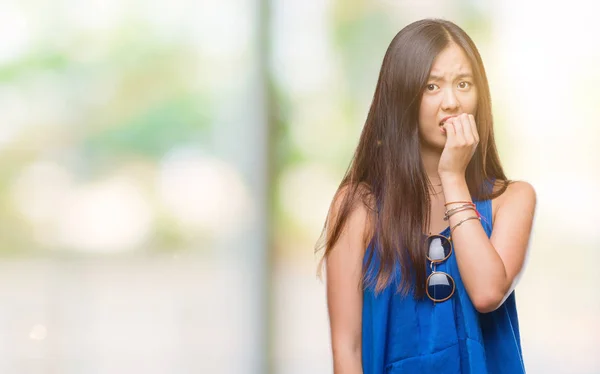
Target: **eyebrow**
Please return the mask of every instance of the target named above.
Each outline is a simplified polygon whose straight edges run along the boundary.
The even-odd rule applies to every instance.
[[[473,78],[473,75],[470,73],[461,73],[456,76],[456,79],[465,78]],[[438,81],[443,80],[443,77],[432,74],[432,75],[429,76],[429,80]]]

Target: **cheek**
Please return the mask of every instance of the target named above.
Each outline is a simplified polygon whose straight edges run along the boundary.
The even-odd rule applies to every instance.
[[[419,116],[421,123],[427,123],[431,121],[433,119],[434,121],[437,117],[437,112],[435,102],[434,104],[432,100],[423,100],[421,104],[420,109]]]
[[[460,108],[462,112],[466,113],[475,114],[477,109],[477,96],[466,95],[459,99],[460,104]]]
[[[471,113],[475,113],[477,109],[478,98],[477,91],[474,91],[470,97],[469,96],[468,105],[468,111]]]

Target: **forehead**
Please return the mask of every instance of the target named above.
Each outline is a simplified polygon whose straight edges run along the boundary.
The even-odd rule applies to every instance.
[[[434,60],[432,66],[430,74],[434,76],[443,76],[449,74],[472,74],[472,69],[471,64],[463,49],[454,43],[452,43],[439,53]]]

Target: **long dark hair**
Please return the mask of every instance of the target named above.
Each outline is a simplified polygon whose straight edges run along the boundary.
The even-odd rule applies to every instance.
[[[413,288],[415,297],[421,298],[425,295],[426,263],[423,233],[429,221],[430,205],[429,191],[431,186],[421,159],[418,123],[421,100],[434,59],[449,43],[455,43],[463,49],[471,63],[478,94],[478,108],[475,116],[480,142],[466,170],[465,177],[473,200],[493,199],[503,193],[511,181],[506,178],[498,156],[493,133],[491,103],[488,83],[481,57],[473,41],[461,28],[449,21],[437,19],[426,19],[409,24],[394,37],[385,54],[371,106],[356,149],[349,167],[336,193],[336,198],[344,190],[338,213],[327,218],[315,250],[325,249],[323,256],[324,261],[339,238],[349,215],[358,203],[367,207],[370,230],[366,244],[372,247],[363,264],[363,287],[374,286],[377,293],[391,283],[396,263],[401,265],[401,281],[398,289],[406,296]],[[501,187],[494,192],[488,185],[492,179]],[[372,267],[375,255],[377,266],[374,274]]]

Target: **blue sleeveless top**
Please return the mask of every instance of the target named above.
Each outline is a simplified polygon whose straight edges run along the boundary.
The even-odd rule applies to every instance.
[[[517,311],[514,291],[497,310],[489,313],[480,313],[475,309],[462,282],[454,252],[447,260],[437,266],[437,270],[450,274],[455,281],[456,287],[455,292],[449,300],[434,304],[428,297],[418,301],[411,295],[404,297],[396,292],[400,278],[399,266],[396,266],[394,281],[381,292],[376,295],[373,288],[366,288],[363,294],[362,325],[362,362],[364,374],[401,373],[474,374],[525,373],[522,357]],[[489,238],[492,231],[492,215],[491,200],[473,201],[482,217],[481,223]],[[371,268],[378,266],[378,259],[374,255]],[[440,234],[448,236],[451,230],[447,228]],[[369,245],[364,259],[373,250]],[[428,276],[431,270],[427,267]]]

